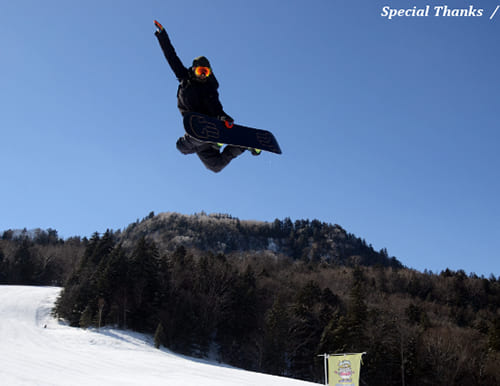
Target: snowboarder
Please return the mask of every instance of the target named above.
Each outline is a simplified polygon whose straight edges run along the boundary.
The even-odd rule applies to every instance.
[[[157,29],[155,33],[166,59],[180,83],[177,91],[178,105],[181,114],[188,112],[196,112],[220,119],[230,125],[235,121],[224,111],[220,101],[218,91],[219,84],[212,70],[210,63],[206,57],[202,56],[195,58],[190,69],[184,66],[176,53],[164,28],[159,22],[155,21]],[[215,144],[201,141],[185,133],[184,137],[179,138],[176,145],[178,150],[185,155],[196,153],[205,166],[213,172],[219,172],[235,158],[243,153],[245,149],[240,147],[228,145],[221,151],[222,144]],[[257,155],[261,152],[252,148],[252,155]]]

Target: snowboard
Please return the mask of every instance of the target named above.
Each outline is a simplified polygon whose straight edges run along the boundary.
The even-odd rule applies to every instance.
[[[253,148],[271,152],[278,154],[282,153],[279,145],[273,134],[269,131],[247,127],[236,124],[231,124],[203,114],[194,112],[184,112],[183,122],[186,133],[204,142],[221,143],[247,148]]]

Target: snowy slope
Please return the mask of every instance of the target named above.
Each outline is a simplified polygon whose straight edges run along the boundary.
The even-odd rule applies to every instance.
[[[304,386],[313,384],[282,377],[278,377],[245,371],[176,355],[166,350],[158,350],[152,347],[149,336],[111,329],[104,329],[100,332],[67,327],[61,324],[49,315],[60,288],[43,287],[0,286],[0,384],[12,386],[19,385],[41,386],[54,385],[152,385],[257,386],[271,385],[280,386]]]

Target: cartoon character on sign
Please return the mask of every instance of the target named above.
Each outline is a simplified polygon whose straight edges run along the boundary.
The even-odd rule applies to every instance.
[[[351,383],[354,372],[352,369],[351,362],[348,360],[342,360],[338,362],[338,371],[334,372],[339,375],[340,379],[339,383]]]

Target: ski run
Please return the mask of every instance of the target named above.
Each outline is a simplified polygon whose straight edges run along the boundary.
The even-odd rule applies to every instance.
[[[84,330],[67,326],[52,317],[50,312],[61,289],[52,287],[0,286],[0,384],[8,386],[27,385],[31,386],[80,385],[148,385],[255,386],[288,386],[313,385],[313,383],[247,371],[199,359],[181,356],[164,349],[159,350],[153,347],[151,336],[109,328]]]

